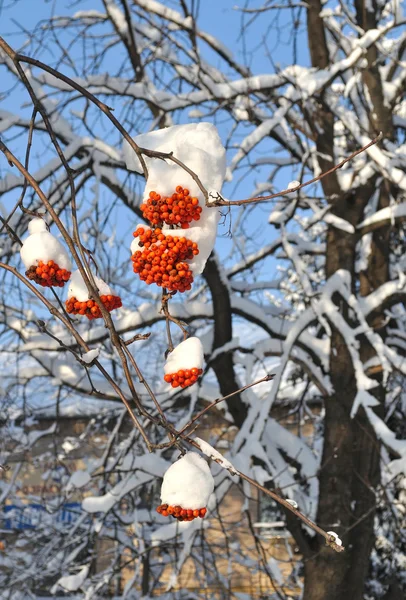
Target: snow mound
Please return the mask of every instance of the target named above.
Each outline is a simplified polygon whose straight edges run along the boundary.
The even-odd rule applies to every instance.
[[[189,509],[194,510],[206,507],[210,496],[214,489],[214,480],[207,462],[199,455],[193,452],[188,452],[168,469],[165,473],[161,490],[161,503],[174,506],[178,505],[185,509]]]
[[[34,218],[29,222],[28,226],[28,230],[30,235],[37,233],[43,232],[47,232],[48,230],[46,224],[44,220],[40,218]]]
[[[182,125],[178,125],[139,135],[135,138],[135,142],[141,147],[166,153],[172,152],[175,158],[179,159],[190,169],[196,173],[206,188],[220,190],[225,177],[226,167],[226,160],[225,151],[215,126],[210,123],[204,122]],[[177,184],[188,188],[194,196],[201,191],[191,176],[183,169],[173,162],[144,156],[149,172],[149,176],[145,191],[147,197],[151,189],[167,195],[174,193]],[[125,161],[128,169],[143,173],[138,157],[126,140],[123,149]]]
[[[81,359],[84,363],[89,364],[94,360],[98,358],[99,354],[99,349],[92,349],[87,352],[81,356]]]
[[[68,253],[58,239],[53,236],[47,229],[46,224],[42,219],[36,218],[29,223],[28,228],[30,234],[26,239],[23,244],[20,251],[21,258],[27,270],[33,265],[37,265],[41,260],[44,264],[52,260],[62,269],[65,269],[70,272],[72,268]]]
[[[79,270],[77,270],[72,273],[70,283],[68,290],[68,298],[75,297],[78,302],[84,302],[89,299],[89,293],[85,283]],[[108,285],[101,279],[95,276],[93,276],[100,295],[116,295]]]
[[[84,565],[77,574],[65,576],[61,577],[51,589],[51,593],[54,594],[56,593],[59,587],[66,591],[70,592],[79,590],[85,582],[89,572],[89,567]]]
[[[180,344],[169,354],[164,367],[164,375],[176,373],[181,369],[185,370],[195,368],[202,369],[204,364],[203,346],[198,337],[191,337],[180,343]]]
[[[141,147],[160,152],[171,153],[197,175],[204,186],[208,190],[214,189],[220,191],[226,174],[226,154],[216,128],[212,124],[203,122],[196,124],[179,125],[140,135],[135,138],[136,143]],[[192,222],[189,229],[182,231],[181,235],[192,239],[198,243],[199,249],[199,255],[188,263],[195,275],[201,273],[215,243],[217,228],[220,217],[220,210],[214,207],[207,207],[201,190],[191,175],[173,161],[144,157],[149,173],[144,192],[144,198],[148,197],[150,192],[154,191],[164,196],[169,196],[174,193],[178,185],[188,189],[191,195],[198,198],[202,211],[199,221]],[[138,157],[128,143],[124,142],[123,150],[127,168],[139,172],[143,172]],[[173,231],[166,225],[162,228],[166,236]]]

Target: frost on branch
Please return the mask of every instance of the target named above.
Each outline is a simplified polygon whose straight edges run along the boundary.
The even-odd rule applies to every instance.
[[[66,305],[67,312],[71,314],[84,315],[90,320],[102,317],[101,310],[95,301],[89,298],[89,292],[85,283],[79,270],[72,274],[71,282],[68,291],[68,298]],[[94,276],[94,280],[98,290],[102,303],[109,312],[122,306],[121,300],[102,279]]]
[[[168,469],[164,476],[161,491],[161,504],[156,511],[165,516],[173,515],[178,521],[190,521],[198,517],[203,518],[206,513],[206,507],[210,496],[214,489],[214,481],[210,469],[205,460],[196,453],[192,452],[188,452]]]
[[[20,252],[21,258],[27,270],[26,275],[29,279],[44,287],[63,287],[65,283],[70,278],[72,266],[67,252],[58,239],[53,236],[47,229],[45,221],[39,218],[35,218],[29,224],[28,229],[30,234],[24,242]]]
[[[203,371],[204,358],[202,345],[200,341],[197,337],[190,337],[181,343],[169,354],[164,367],[164,380],[172,385],[172,387],[179,387],[184,388],[194,384]]]
[[[229,471],[232,475],[237,475],[238,473],[232,463],[219,452],[214,448],[207,442],[198,437],[195,437],[194,440],[196,442],[203,453]]]
[[[162,233],[167,236],[171,227],[182,224],[182,220],[190,226],[182,231],[182,235],[198,245],[199,253],[188,263],[194,275],[201,273],[214,246],[220,214],[219,209],[206,207],[204,195],[195,180],[186,170],[169,159],[149,158],[144,156],[148,168],[149,174],[144,193],[144,212],[147,219],[150,215],[152,224],[162,224]],[[164,153],[171,153],[198,177],[206,189],[221,190],[226,171],[226,162],[225,151],[215,127],[209,123],[201,123],[175,126],[135,137],[135,141],[141,147]],[[124,155],[128,169],[142,172],[141,165],[133,149],[125,141],[124,146]],[[148,207],[152,206],[152,201],[162,203],[153,205],[158,210],[149,212]],[[180,215],[180,210],[186,211],[184,215]],[[155,200],[158,194],[160,200]],[[167,202],[172,199],[172,204]]]

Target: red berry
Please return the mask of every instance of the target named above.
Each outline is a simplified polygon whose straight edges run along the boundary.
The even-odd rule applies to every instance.
[[[69,280],[71,273],[64,269],[60,269],[58,264],[51,260],[46,263],[38,260],[38,265],[32,265],[26,272],[26,276],[31,280],[44,287],[63,287],[64,283]]]

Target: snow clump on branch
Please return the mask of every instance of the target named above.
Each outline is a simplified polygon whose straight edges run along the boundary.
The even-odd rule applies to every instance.
[[[89,292],[85,282],[79,270],[76,270],[72,275],[68,291],[68,299],[66,302],[66,309],[69,314],[85,315],[90,320],[102,317],[101,310],[95,301],[89,298]],[[102,302],[107,311],[111,311],[122,306],[121,300],[119,296],[115,295],[111,288],[100,278],[93,276]]]
[[[180,235],[197,244],[199,252],[187,262],[194,275],[201,273],[214,246],[220,214],[218,208],[206,206],[203,192],[193,177],[183,168],[170,159],[150,158],[144,155],[144,159],[148,169],[148,177],[144,193],[144,214],[154,225],[161,224],[162,235]],[[226,172],[226,154],[216,128],[210,123],[179,125],[140,135],[135,138],[136,143],[141,147],[161,153],[171,154],[197,176],[205,188],[211,190],[221,190]],[[128,142],[124,142],[123,150],[127,168],[142,173],[140,161]],[[171,204],[167,207],[168,199],[177,204],[175,215],[171,215]],[[173,228],[182,224],[182,231],[175,234]],[[200,209],[197,216],[194,208],[197,198]],[[184,197],[187,206],[181,205]],[[183,223],[179,211],[183,211]]]
[[[202,343],[197,337],[190,337],[179,344],[168,356],[164,367],[165,381],[175,387],[179,386],[182,388],[188,387],[194,384],[203,371],[204,359]]]
[[[34,218],[28,225],[29,235],[22,245],[20,252],[21,258],[27,270],[26,275],[29,279],[44,287],[63,287],[65,283],[70,278],[72,266],[67,252],[61,243],[48,231],[47,226],[44,220],[40,218]]]
[[[171,515],[179,521],[190,521],[198,517],[203,518],[206,513],[206,507],[210,497],[214,489],[214,480],[207,462],[201,456],[194,452],[188,452],[177,461],[169,467],[164,476],[161,491],[161,500],[162,504],[157,508],[157,512],[165,516]]]

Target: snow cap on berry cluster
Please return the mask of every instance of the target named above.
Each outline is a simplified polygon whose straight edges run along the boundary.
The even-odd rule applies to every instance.
[[[46,263],[52,260],[62,269],[69,271],[73,268],[67,252],[58,239],[53,236],[47,229],[45,221],[39,218],[35,218],[28,224],[28,230],[30,234],[24,242],[20,251],[21,258],[27,270],[34,265],[38,265],[39,261]]]
[[[77,270],[72,273],[70,283],[68,290],[68,298],[74,297],[79,302],[86,302],[89,298],[89,293],[86,285],[79,270]],[[95,283],[98,289],[100,295],[116,295],[107,284],[101,279],[93,275]]]
[[[214,489],[214,481],[209,467],[206,461],[201,456],[194,452],[189,452],[169,467],[164,476],[161,491],[161,503],[174,506],[178,505],[185,509],[189,509],[194,510],[206,507],[210,496]]]
[[[164,368],[164,374],[171,374],[176,373],[181,369],[185,370],[195,368],[202,369],[204,364],[203,348],[200,340],[196,337],[190,337],[178,345],[168,356]]]
[[[225,177],[226,169],[226,154],[215,126],[204,122],[196,124],[177,125],[138,136],[134,139],[138,145],[152,150],[171,153],[196,174],[206,189],[220,191]],[[215,243],[220,213],[219,209],[212,207],[206,207],[203,195],[199,187],[192,177],[181,167],[172,161],[144,157],[149,173],[148,180],[145,187],[144,198],[149,197],[149,192],[154,191],[163,196],[171,196],[179,185],[189,190],[191,196],[199,198],[199,204],[202,208],[200,220],[190,223],[190,228],[182,231],[181,235],[190,239],[198,244],[199,254],[189,264],[195,276],[202,272]],[[142,173],[141,165],[136,154],[128,142],[124,142],[123,150],[127,168]],[[171,233],[169,226],[165,225],[162,232],[166,235]]]

